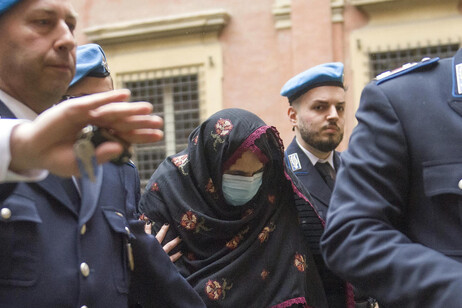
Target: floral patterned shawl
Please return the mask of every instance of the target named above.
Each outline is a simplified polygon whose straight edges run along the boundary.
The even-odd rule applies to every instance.
[[[289,307],[293,305],[304,307],[325,307],[324,292],[315,266],[301,231],[294,202],[294,193],[304,197],[297,188],[296,178],[285,166],[283,159],[283,146],[276,129],[267,125],[254,114],[240,109],[225,109],[213,115],[190,134],[188,146],[185,150],[166,159],[152,176],[140,203],[140,211],[153,221],[156,232],[165,222],[171,225],[166,241],[180,235],[182,241],[180,249],[184,253],[181,259],[175,263],[180,271],[201,296],[208,307]],[[246,149],[253,151],[265,165],[262,186],[254,198],[243,206],[233,206],[226,203],[221,192],[222,173],[238,159]]]

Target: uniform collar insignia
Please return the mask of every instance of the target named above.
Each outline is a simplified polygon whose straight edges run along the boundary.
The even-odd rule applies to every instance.
[[[452,64],[453,72],[452,71],[453,78],[452,76],[453,82],[453,88],[452,92],[453,97],[457,97],[458,98],[462,97],[462,52],[459,50],[453,58],[452,60]]]
[[[293,154],[288,155],[288,157],[291,167],[292,171],[296,171],[302,169],[301,166],[301,164],[297,153],[293,153]]]
[[[458,63],[460,64],[455,65],[456,83],[457,93],[458,95],[462,95],[462,63]]]

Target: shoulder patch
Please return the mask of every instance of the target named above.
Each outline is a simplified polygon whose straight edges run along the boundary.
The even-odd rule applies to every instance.
[[[300,164],[299,158],[297,153],[293,153],[293,154],[288,155],[288,158],[290,163],[291,169],[292,171],[296,171],[302,169],[301,166],[301,162]]]
[[[420,68],[430,66],[438,62],[440,60],[439,56],[434,58],[425,58],[423,59],[419,62],[407,63],[400,67],[390,71],[386,71],[376,76],[374,80],[376,80],[378,84],[382,83],[386,81],[416,70]]]
[[[458,97],[462,96],[462,63],[461,63],[454,65],[455,75],[453,78],[453,89],[454,87],[453,95],[454,97]]]

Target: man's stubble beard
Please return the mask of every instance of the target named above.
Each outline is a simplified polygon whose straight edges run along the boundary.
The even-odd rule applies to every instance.
[[[326,153],[335,150],[342,140],[344,133],[342,132],[338,135],[333,135],[329,136],[328,140],[322,140],[319,132],[314,132],[310,131],[303,126],[299,128],[301,137],[302,137],[303,141],[312,147],[322,152]]]

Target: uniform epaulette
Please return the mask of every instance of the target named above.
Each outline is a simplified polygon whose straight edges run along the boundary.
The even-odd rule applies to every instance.
[[[439,56],[434,58],[425,58],[423,59],[419,62],[407,63],[400,67],[390,71],[386,71],[378,75],[373,79],[377,81],[377,84],[379,84],[402,75],[406,74],[412,71],[414,71],[423,67],[428,67],[438,62],[440,60]]]

